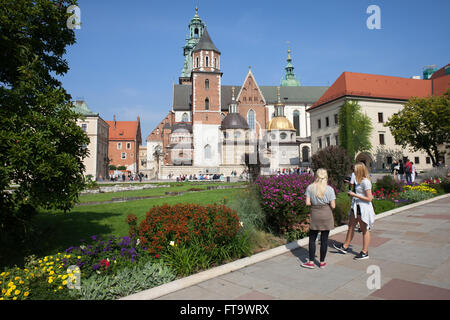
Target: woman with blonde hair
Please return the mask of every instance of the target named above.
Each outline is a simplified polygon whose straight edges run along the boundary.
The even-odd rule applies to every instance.
[[[360,253],[355,258],[355,260],[369,259],[368,250],[370,239],[370,231],[374,222],[375,214],[372,203],[373,196],[372,195],[372,185],[370,181],[370,176],[366,166],[362,163],[357,163],[354,169],[356,180],[355,192],[349,191],[348,193],[352,198],[352,202],[349,214],[349,227],[347,233],[345,242],[340,245],[332,244],[340,252],[346,254],[354,235],[354,227],[358,221],[363,235],[363,247]]]
[[[329,231],[334,228],[334,220],[332,211],[335,207],[335,202],[336,196],[334,190],[327,184],[328,178],[327,171],[321,168],[317,170],[315,182],[307,187],[305,195],[306,195],[306,205],[311,207],[310,217],[309,246],[309,261],[302,264],[302,267],[313,269],[316,267],[314,263],[316,247],[314,246],[319,232],[321,233],[320,254],[320,268],[324,268],[326,266],[325,259],[327,251]]]

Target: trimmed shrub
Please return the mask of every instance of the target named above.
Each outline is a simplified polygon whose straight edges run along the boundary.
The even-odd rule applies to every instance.
[[[167,251],[169,244],[173,241],[176,245],[189,244],[194,238],[204,243],[213,244],[219,246],[229,243],[237,233],[240,227],[239,218],[236,212],[222,205],[212,204],[214,205],[203,206],[195,204],[179,204],[172,206],[165,204],[161,206],[155,206],[147,212],[146,216],[136,229],[141,245],[146,247],[149,253],[155,254],[159,254]]]
[[[394,180],[391,176],[387,175],[386,175],[379,179],[377,180],[375,185],[374,192],[379,191],[384,191],[385,194],[396,193],[401,192],[402,190],[402,184],[399,183]]]
[[[320,168],[326,169],[328,173],[328,178],[329,184],[337,187],[340,191],[344,191],[346,187],[344,180],[349,174],[351,171],[352,160],[349,156],[347,152],[344,148],[337,146],[329,146],[325,148],[320,150],[313,155],[311,159],[311,166],[314,171]]]
[[[394,209],[395,208],[395,204],[393,201],[385,200],[376,200],[374,199],[372,203],[374,208],[375,214],[377,214]]]
[[[407,200],[414,202],[423,201],[421,200],[426,200],[433,197],[434,196],[433,193],[425,191],[415,190],[407,190],[402,193],[401,194],[401,198]]]
[[[351,205],[351,198],[345,193],[339,193],[336,198],[336,207],[333,211],[335,223],[335,226],[338,226],[343,225],[348,223],[348,215]]]

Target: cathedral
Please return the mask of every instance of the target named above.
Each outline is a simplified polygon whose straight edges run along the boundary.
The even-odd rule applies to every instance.
[[[260,164],[262,174],[271,174],[286,169],[308,167],[311,155],[311,132],[309,114],[305,111],[316,102],[327,90],[328,86],[302,86],[294,73],[290,48],[288,53],[284,76],[278,86],[260,86],[250,67],[243,83],[234,85],[223,85],[221,63],[221,53],[212,40],[205,24],[199,16],[197,8],[195,14],[188,25],[189,31],[183,50],[184,64],[178,83],[173,85],[172,107],[167,115],[147,137],[147,167],[158,179],[172,176],[196,174],[223,174],[228,177],[232,172],[240,174],[246,170],[246,163]]]

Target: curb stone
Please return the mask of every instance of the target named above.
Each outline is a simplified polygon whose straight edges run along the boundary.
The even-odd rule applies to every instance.
[[[186,277],[134,294],[118,299],[119,300],[152,300],[174,292],[197,284],[211,279],[237,270],[245,267],[271,258],[299,248],[308,245],[309,241],[309,237],[304,238],[281,246],[241,259]],[[375,220],[381,219],[413,208],[422,205],[445,198],[450,197],[449,193],[426,200],[401,207],[376,215]],[[331,236],[348,230],[348,225],[342,225],[331,230],[329,236]]]

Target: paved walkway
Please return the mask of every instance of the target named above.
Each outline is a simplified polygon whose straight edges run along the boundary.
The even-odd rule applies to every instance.
[[[362,234],[356,233],[351,247],[353,251],[345,255],[337,252],[332,246],[333,241],[342,242],[346,232],[337,234],[331,237],[326,261],[328,265],[325,269],[317,268],[313,270],[301,268],[300,264],[308,259],[307,246],[286,253],[158,298],[158,300],[260,300],[281,299],[285,300],[322,299],[383,299],[390,300],[417,299],[450,300],[450,196],[377,220],[373,228],[371,244],[369,250],[370,259],[361,261],[353,260],[354,255],[360,251],[362,246]],[[368,289],[367,282],[369,277],[373,277],[374,273],[367,273],[367,268],[372,265],[378,266],[381,273],[381,289]]]

